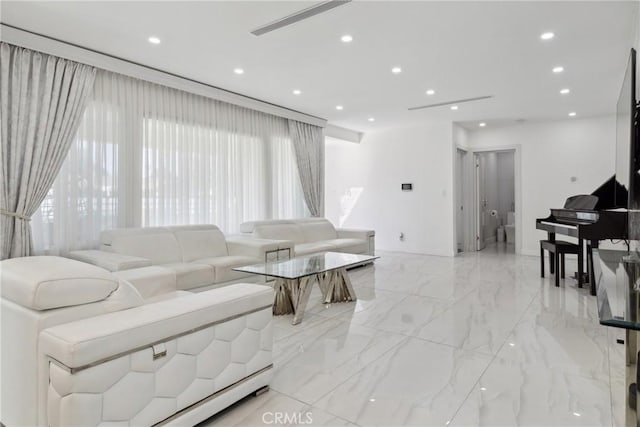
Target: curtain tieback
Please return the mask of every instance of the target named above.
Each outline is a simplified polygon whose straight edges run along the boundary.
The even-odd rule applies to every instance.
[[[0,214],[7,216],[14,217],[21,220],[26,221],[31,221],[31,218],[27,216],[15,212],[11,212],[3,209],[0,209]]]

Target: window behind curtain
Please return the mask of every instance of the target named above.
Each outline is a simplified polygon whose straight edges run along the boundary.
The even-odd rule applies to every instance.
[[[68,156],[54,184],[32,220],[35,250],[52,254],[62,253],[77,248],[97,245],[97,236],[100,230],[115,227],[118,221],[118,212],[120,207],[118,179],[119,167],[119,151],[117,136],[120,120],[117,112],[108,104],[93,102],[88,105],[75,139],[71,146]]]
[[[184,124],[158,119],[145,119],[143,137],[142,196],[142,226],[150,226],[172,224],[193,224],[214,223],[224,230],[237,231],[239,224],[247,217],[267,217],[267,186],[270,179],[266,174],[265,142],[258,137],[230,132],[196,124]]]
[[[308,216],[300,184],[295,158],[285,119],[101,70],[96,78],[93,100],[87,108],[77,136],[58,178],[32,222],[35,248],[38,253],[63,253],[76,249],[96,247],[100,231],[108,228],[181,224],[214,223],[227,233],[237,233],[240,222],[249,220]]]

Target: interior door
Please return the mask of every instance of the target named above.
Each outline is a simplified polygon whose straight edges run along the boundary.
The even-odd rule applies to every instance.
[[[476,233],[476,250],[481,251],[485,246],[485,239],[484,232],[486,221],[486,215],[487,203],[485,191],[485,185],[483,163],[483,159],[481,155],[475,154],[476,186]]]
[[[456,165],[457,169],[456,204],[457,210],[456,214],[457,246],[457,250],[459,253],[464,251],[465,234],[464,231],[464,208],[463,204],[464,196],[464,157],[466,153],[458,148],[457,153],[457,161]]]

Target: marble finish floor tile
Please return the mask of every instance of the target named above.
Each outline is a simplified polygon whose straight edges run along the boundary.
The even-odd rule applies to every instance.
[[[609,349],[606,329],[587,317],[575,316],[569,312],[550,310],[540,306],[536,301],[527,311],[507,339],[505,344],[498,353],[498,357],[516,361],[532,366],[538,366],[561,371],[566,373],[608,380],[609,376]]]
[[[499,350],[523,314],[524,308],[520,310],[497,310],[493,304],[483,305],[473,294],[456,303],[419,330],[416,336],[426,340],[467,350],[476,351],[494,356]]]
[[[353,324],[359,324],[380,330],[390,332],[411,336],[415,335],[433,319],[446,310],[448,304],[440,300],[412,295],[408,295],[403,298],[393,305],[389,304],[386,310],[378,308],[380,304],[373,310],[366,310],[356,313],[341,314],[338,318],[349,322]]]
[[[273,390],[256,397],[248,397],[228,408],[211,418],[201,423],[196,427],[253,427],[269,425],[275,425],[291,427],[298,426],[336,426],[356,427],[355,425],[347,421],[313,406],[305,404]]]
[[[326,317],[310,313],[305,312],[302,322],[296,325],[292,325],[293,315],[291,314],[278,316],[274,316],[273,318],[274,342],[288,337],[303,330],[328,321]]]
[[[581,425],[595,426],[624,425],[626,412],[625,347],[615,341],[625,336],[620,330],[599,326],[596,301],[586,288],[578,289],[575,280],[566,278],[557,289],[551,276],[539,278],[539,258],[514,255],[503,245],[454,257],[442,257],[381,251],[375,264],[348,271],[358,299],[349,303],[323,304],[319,290],[314,286],[302,324],[290,325],[292,315],[274,317],[274,377],[268,394],[246,400],[208,421],[208,425],[259,426],[263,425],[392,426],[415,425],[500,426],[523,425],[545,427]],[[261,419],[265,413],[288,413],[289,420]],[[575,261],[567,261],[567,274],[575,272]],[[304,417],[311,413],[312,424]]]
[[[608,380],[592,378],[568,374],[555,369],[496,358],[482,376],[449,425],[458,426],[611,426],[611,417],[610,390]]]
[[[304,402],[311,404],[372,362],[402,343],[407,337],[330,319],[323,324],[305,330],[275,344],[274,352],[276,355],[274,359],[275,374],[270,386],[275,390],[286,394]]]
[[[442,425],[452,417],[484,370],[491,361],[490,357],[412,338],[408,338],[394,349],[352,376],[314,405],[362,426],[375,426],[408,425],[413,426]]]

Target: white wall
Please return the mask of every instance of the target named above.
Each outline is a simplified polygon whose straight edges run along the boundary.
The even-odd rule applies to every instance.
[[[373,132],[365,135],[360,144],[328,139],[326,144],[325,203],[326,215],[334,224],[346,227],[371,228],[376,230],[376,245],[377,249],[450,256],[454,255],[455,240],[453,206],[453,184],[455,147],[453,143],[451,122]],[[401,183],[413,183],[413,192],[401,192]],[[406,236],[404,241],[398,240],[401,232]]]
[[[474,149],[507,147],[520,145],[521,195],[522,253],[533,255],[539,253],[539,240],[546,236],[535,228],[535,219],[548,216],[551,207],[562,207],[567,197],[577,194],[589,194],[615,173],[615,116],[526,124],[501,128],[476,130],[469,133],[469,145]],[[571,181],[571,177],[576,177],[575,183]]]

